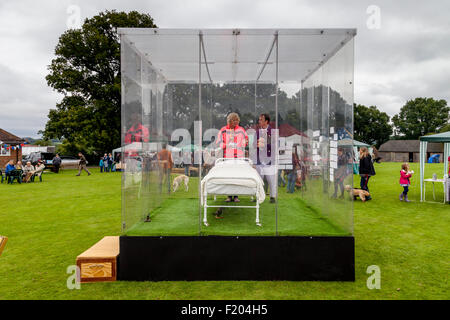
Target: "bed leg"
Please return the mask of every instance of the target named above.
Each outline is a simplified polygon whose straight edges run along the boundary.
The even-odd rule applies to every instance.
[[[207,221],[207,204],[206,195],[205,197],[204,211],[204,215],[203,222],[205,226],[208,226],[209,225]]]
[[[257,200],[256,215],[256,225],[258,226],[262,226],[261,222],[260,224],[259,213],[259,202],[257,197],[256,202]]]

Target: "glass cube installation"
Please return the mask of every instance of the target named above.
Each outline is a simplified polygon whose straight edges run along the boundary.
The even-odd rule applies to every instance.
[[[121,45],[122,109],[122,230],[124,235],[137,236],[352,236],[353,232],[353,199],[346,189],[353,187],[353,107],[354,29],[148,29],[120,28]]]

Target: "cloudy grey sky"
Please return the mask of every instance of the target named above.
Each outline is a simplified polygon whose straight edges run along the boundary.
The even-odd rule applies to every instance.
[[[48,87],[45,80],[58,38],[67,28],[67,22],[71,15],[68,9],[72,4],[79,7],[82,20],[106,9],[125,11],[136,10],[150,14],[159,28],[358,28],[358,34],[355,40],[355,103],[374,105],[391,116],[397,113],[407,100],[423,96],[450,101],[450,1],[377,1],[345,0],[341,1],[263,0],[166,0],[124,1],[89,0],[41,1],[26,0],[20,1],[0,0],[0,127],[17,135],[37,137],[37,131],[44,128],[48,112],[62,97]],[[373,22],[373,11],[367,11],[372,4],[380,9],[380,29],[368,28],[367,23]]]

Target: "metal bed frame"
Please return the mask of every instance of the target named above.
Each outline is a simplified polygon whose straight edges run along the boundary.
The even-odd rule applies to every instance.
[[[208,182],[215,180],[224,179],[244,179],[241,177],[232,177],[226,176],[222,177],[209,177],[205,180],[204,185],[203,195],[204,201],[203,205],[204,207],[204,213],[203,222],[205,226],[209,226],[207,219],[207,208],[256,208],[256,226],[263,226],[260,222],[259,213],[260,204],[259,206],[259,196],[260,186],[258,182],[255,178],[247,178],[254,181],[256,186],[256,190],[254,195],[256,199],[256,206],[229,205],[231,206],[223,205],[208,205],[207,200],[208,194],[207,190],[207,186]],[[248,158],[220,158],[215,160],[215,165],[220,162],[224,162],[230,160],[243,160],[248,162],[251,166],[253,165],[252,161]],[[210,195],[214,195],[214,202],[217,195],[226,195],[228,194],[216,193],[210,193]],[[250,195],[253,197],[253,194]]]

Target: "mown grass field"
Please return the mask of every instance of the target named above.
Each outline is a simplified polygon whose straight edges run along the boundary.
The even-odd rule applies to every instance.
[[[377,175],[370,180],[369,185],[374,200],[364,203],[358,201],[354,203],[354,233],[356,245],[356,282],[291,282],[287,281],[271,282],[242,281],[180,282],[126,282],[82,284],[80,290],[68,290],[66,283],[68,266],[75,264],[75,257],[106,235],[119,235],[121,231],[121,194],[120,173],[102,173],[92,168],[93,175],[76,177],[72,169],[59,174],[45,173],[42,183],[0,185],[0,234],[10,238],[0,259],[0,299],[333,299],[450,299],[449,275],[450,265],[450,205],[419,202],[418,164],[413,164],[412,168],[417,174],[412,180],[410,195],[411,203],[400,202],[398,198],[401,188],[398,183],[400,163],[376,164]],[[366,285],[368,275],[366,271],[369,265],[378,265],[381,270],[381,290],[369,290]],[[427,178],[435,172],[441,177],[443,170],[443,164],[427,164]],[[436,185],[436,200],[442,199],[441,185]],[[428,186],[427,198],[432,199],[431,185]],[[359,184],[359,178],[355,176],[355,187]]]

